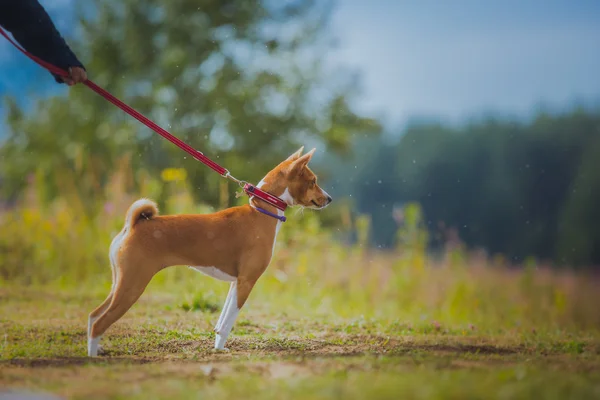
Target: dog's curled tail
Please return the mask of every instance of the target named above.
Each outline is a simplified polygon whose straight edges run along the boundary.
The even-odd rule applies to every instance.
[[[129,208],[126,216],[125,223],[125,227],[130,230],[131,230],[136,223],[142,219],[149,220],[158,215],[158,207],[156,203],[148,199],[143,198],[134,202]]]

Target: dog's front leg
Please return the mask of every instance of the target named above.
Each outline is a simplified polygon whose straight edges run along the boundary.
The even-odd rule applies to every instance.
[[[235,281],[231,283],[231,284],[221,313],[217,323],[216,323],[214,331],[218,334],[221,328],[222,328],[229,305],[231,302],[236,285]]]
[[[230,332],[234,322],[239,312],[239,308],[237,306],[237,281],[231,284],[230,288],[223,310],[215,328],[216,334],[215,345],[215,349],[222,350],[227,350],[224,345]]]
[[[250,281],[238,278],[238,280],[232,284],[226,305],[223,311],[223,315],[222,322],[220,317],[221,325],[217,324],[215,344],[215,349],[220,350],[227,350],[224,346],[231,330],[240,310],[245,303],[256,281]]]

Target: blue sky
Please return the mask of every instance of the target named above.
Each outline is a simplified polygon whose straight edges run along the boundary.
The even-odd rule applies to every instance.
[[[338,0],[332,23],[333,34],[339,39],[339,46],[328,55],[328,61],[357,69],[361,72],[363,92],[357,102],[357,108],[387,117],[388,122],[401,123],[412,116],[431,116],[457,121],[486,112],[523,117],[529,115],[540,103],[561,109],[580,101],[599,104],[600,90],[600,1],[586,0],[513,0],[493,1],[471,0],[435,1]],[[63,93],[68,89],[53,83],[52,78],[0,40],[0,94],[10,94],[25,98]],[[73,14],[69,11],[74,0],[41,0],[61,30],[67,37],[73,33]]]
[[[384,110],[392,120],[399,121],[416,114],[437,116],[457,120],[479,113],[492,111],[504,114],[521,116],[531,113],[541,102],[556,107],[566,107],[576,100],[598,102],[600,96],[600,1],[513,0],[491,1],[470,0],[368,1],[340,0],[334,21],[334,30],[343,42],[334,58],[362,70],[365,90],[361,106],[374,110]]]

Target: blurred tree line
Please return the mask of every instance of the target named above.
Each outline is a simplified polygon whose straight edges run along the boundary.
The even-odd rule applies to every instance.
[[[504,254],[516,261],[532,256],[559,264],[580,265],[600,265],[600,122],[600,113],[578,109],[562,115],[539,114],[530,124],[494,119],[487,119],[458,129],[435,123],[422,123],[408,126],[397,143],[390,144],[382,141],[369,145],[369,139],[359,139],[355,145],[357,149],[370,148],[365,152],[361,150],[364,165],[350,176],[348,186],[337,189],[350,193],[359,211],[370,214],[375,227],[372,240],[378,245],[388,247],[394,243],[398,220],[393,218],[395,206],[401,209],[406,202],[418,202],[422,207],[426,226],[431,235],[430,247],[438,250],[453,232],[470,248],[481,248],[492,254]],[[352,165],[346,164],[345,171],[353,171]]]

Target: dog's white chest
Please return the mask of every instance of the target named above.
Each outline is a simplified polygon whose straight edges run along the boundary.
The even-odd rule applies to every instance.
[[[206,275],[222,281],[232,282],[236,281],[236,278],[222,271],[215,267],[190,266],[190,268],[194,269]]]

